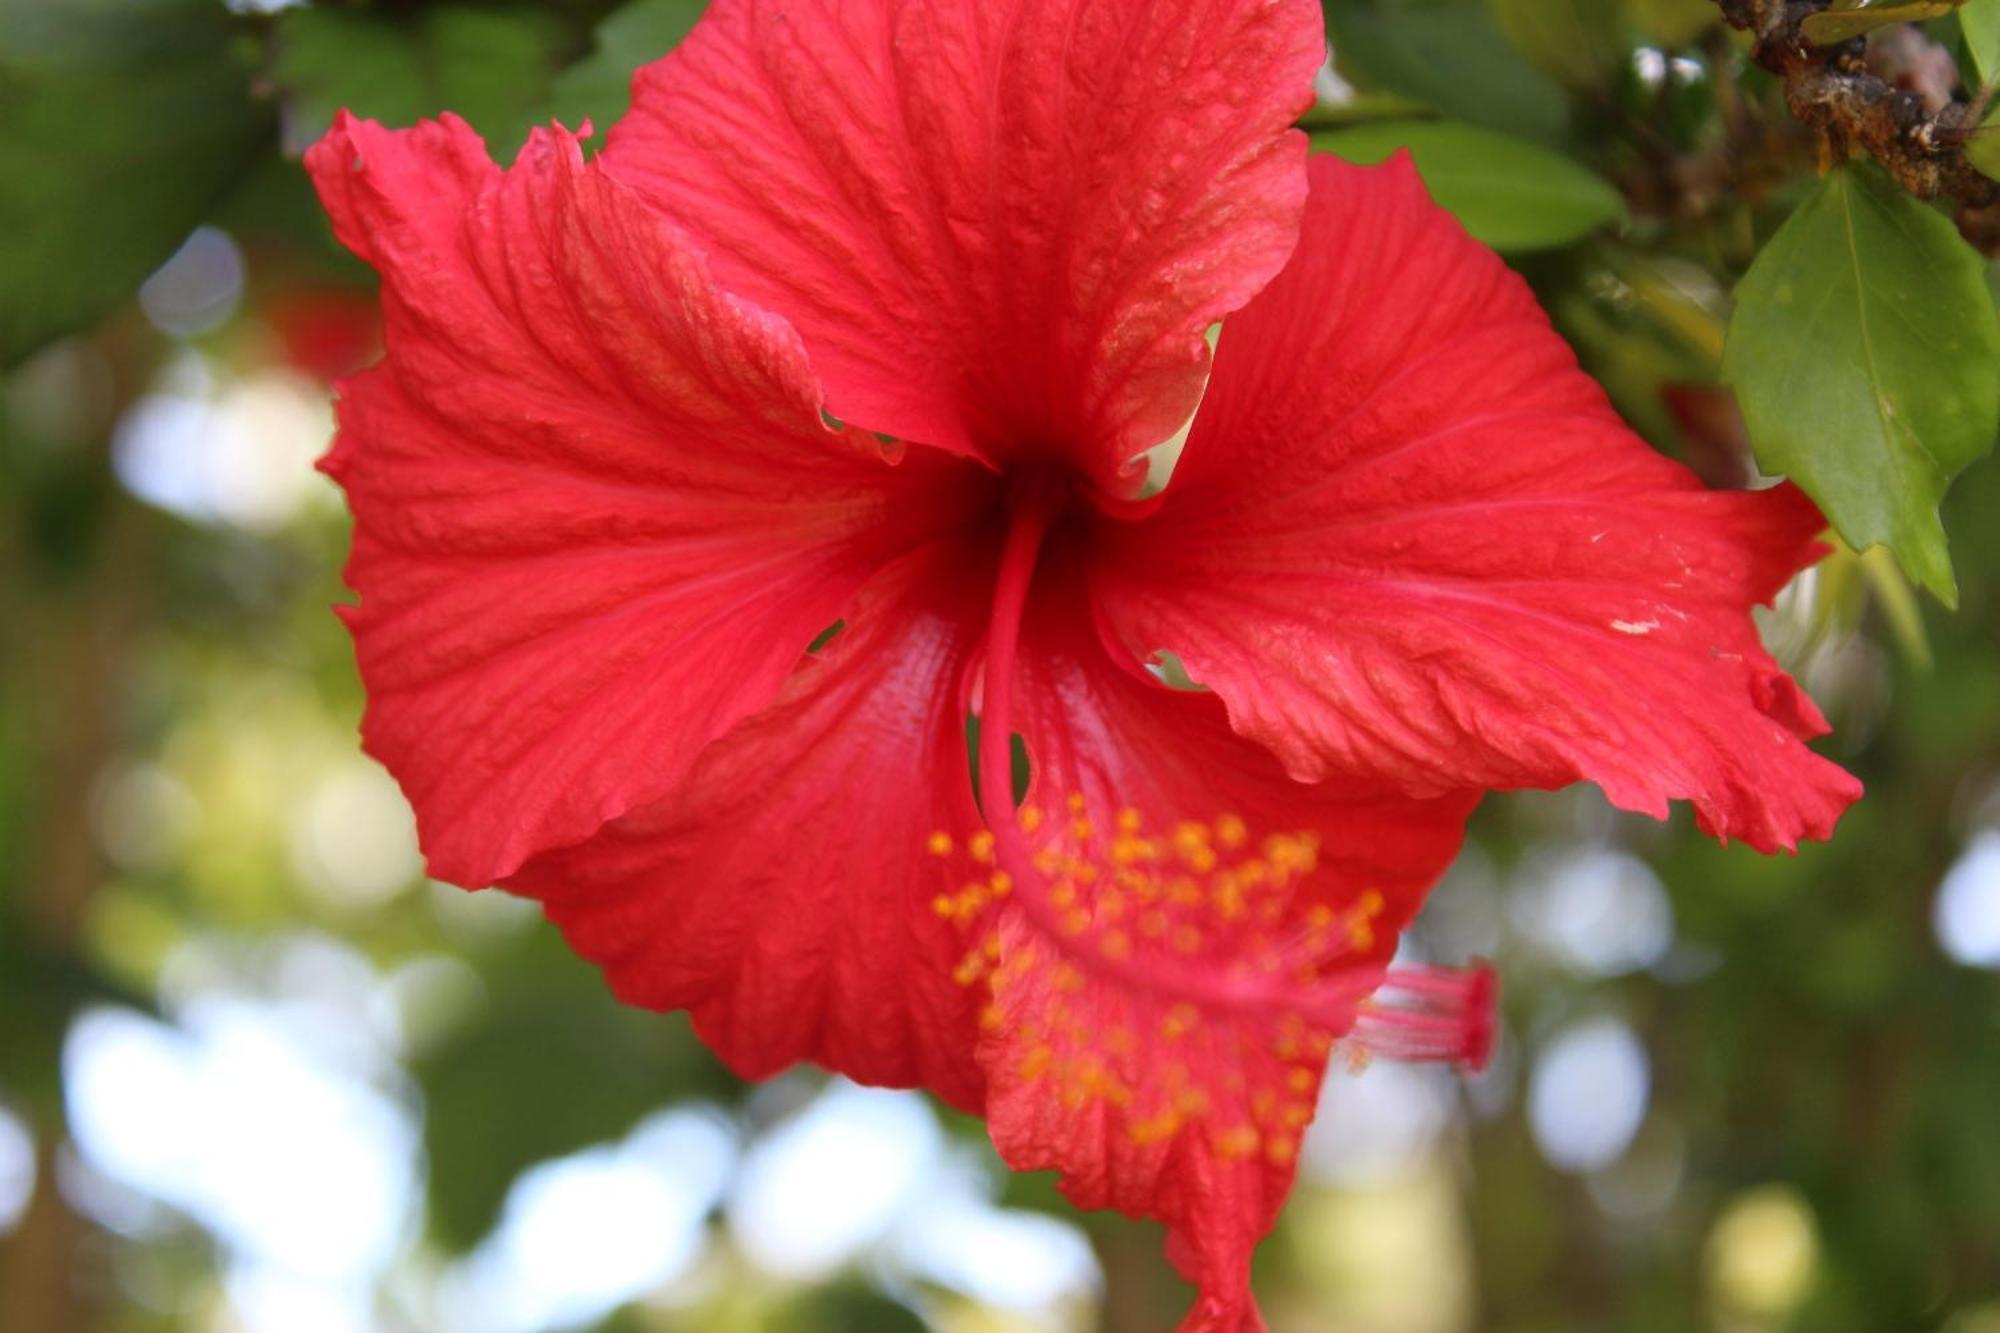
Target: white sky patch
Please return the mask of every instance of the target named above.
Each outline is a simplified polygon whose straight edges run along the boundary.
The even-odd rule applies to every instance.
[[[472,1255],[447,1272],[440,1284],[438,1300],[441,1327],[466,1333],[530,1333],[539,1329],[583,1326],[677,1279],[697,1261],[706,1243],[708,1219],[738,1161],[736,1133],[718,1111],[700,1106],[664,1111],[641,1123],[625,1140],[537,1165],[524,1173],[511,1187],[497,1231]]]
[[[1089,1242],[1077,1226],[1045,1214],[995,1207],[993,1179],[973,1153],[959,1152],[932,1174],[928,1187],[899,1220],[892,1239],[890,1256],[898,1269],[965,1294],[988,1307],[1022,1313],[1047,1311],[1064,1303],[1088,1301],[1101,1291],[1102,1274]]]
[[[91,1166],[116,1182],[175,1207],[204,1225],[242,1262],[329,1289],[369,1283],[399,1250],[413,1215],[416,1141],[411,1117],[382,1093],[322,1060],[307,1039],[268,1005],[212,997],[189,1011],[183,1026],[169,1026],[130,1010],[98,1007],[73,1024],[64,1052],[64,1079],[73,1134]]]
[[[1933,927],[1941,948],[1957,963],[2000,970],[2000,832],[1986,831],[1978,834],[1942,879],[1933,906]]]
[[[1647,1054],[1628,1025],[1614,1018],[1593,1018],[1564,1028],[1544,1047],[1535,1064],[1530,1081],[1528,1108],[1530,1126],[1545,1158],[1558,1169],[1569,1171],[1592,1171],[1616,1161],[1630,1145],[1646,1113],[1651,1088]]]
[[[1375,1187],[1405,1179],[1422,1169],[1428,1155],[1457,1118],[1457,1103],[1452,1085],[1455,1075],[1440,1068],[1375,1060],[1358,1073],[1347,1073],[1337,1059],[1328,1067],[1317,1116],[1305,1136],[1301,1165],[1310,1176],[1345,1187]]]
[[[1622,851],[1580,850],[1532,857],[1518,872],[1509,912],[1519,936],[1579,974],[1613,977],[1651,967],[1666,955],[1674,940],[1674,918],[1671,900],[1657,874],[1643,860]]]
[[[767,1134],[753,1149],[731,1194],[727,1213],[734,1235],[750,1259],[771,1273],[803,1280],[817,1279],[833,1272],[885,1236],[901,1212],[929,1188],[942,1154],[942,1132],[927,1104],[915,1093],[866,1089],[838,1080],[802,1112]]]
[[[268,372],[224,384],[199,354],[188,350],[167,365],[151,392],[137,400],[119,421],[113,435],[113,464],[122,484],[138,498],[189,520],[235,526],[254,532],[274,531],[316,496],[329,505],[335,502],[331,483],[315,473],[313,464],[332,436],[333,422],[329,397],[322,388],[289,372]]]

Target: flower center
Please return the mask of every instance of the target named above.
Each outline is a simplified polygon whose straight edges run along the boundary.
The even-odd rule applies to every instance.
[[[1010,810],[1014,691],[1021,627],[1039,553],[1069,491],[1051,476],[1017,478],[989,618],[977,766],[987,825],[958,846],[946,832],[931,835],[931,853],[970,862],[959,889],[937,896],[933,909],[965,930],[971,943],[954,976],[962,984],[989,987],[986,1025],[1025,1024],[1028,1053],[1017,1073],[1022,1079],[1056,1078],[1066,1101],[1108,1100],[1126,1108],[1134,1138],[1164,1137],[1212,1105],[1234,1105],[1240,1113],[1211,1126],[1216,1149],[1230,1156],[1260,1149],[1275,1161],[1288,1157],[1311,1106],[1300,1098],[1316,1085],[1319,1063],[1339,1041],[1357,1065],[1373,1055],[1484,1065],[1493,1039],[1495,986],[1491,969],[1388,968],[1378,925],[1385,903],[1379,891],[1360,892],[1321,869],[1319,836],[1311,831],[1254,831],[1236,814],[1183,812],[1151,826],[1138,808],[1093,809],[1084,792],[1071,792],[1060,809],[1031,804]],[[1162,1086],[1134,1087],[1131,1057],[1136,1046],[1197,1039],[1207,1057],[1167,1061]],[[1188,1070],[1207,1069],[1208,1087]]]

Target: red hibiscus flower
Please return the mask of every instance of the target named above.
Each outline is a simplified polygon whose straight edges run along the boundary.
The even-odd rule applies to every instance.
[[[1199,1298],[1187,1328],[1257,1328],[1248,1257],[1284,1198],[1330,1050],[1476,1061],[1492,1032],[1487,974],[1389,969],[1388,958],[1483,790],[1596,782],[1621,806],[1655,814],[1687,798],[1707,830],[1767,850],[1825,834],[1859,787],[1804,745],[1825,723],[1761,648],[1747,612],[1817,554],[1818,513],[1793,489],[1713,494],[1623,428],[1514,276],[1430,203],[1406,162],[1371,171],[1307,157],[1296,130],[1324,44],[1313,0],[719,0],[683,46],[640,76],[633,110],[592,163],[564,131],[541,131],[506,172],[456,118],[397,132],[344,116],[306,159],[343,241],[382,274],[387,359],[343,386],[332,471],[356,514],[349,617],[369,698],[363,737],[411,797],[434,875],[531,894],[631,1003],[691,1010],[698,1033],[750,1078],[808,1059],[869,1083],[924,1087],[986,1117],[1010,1164],[1057,1168],[1078,1203],[1161,1218]],[[1136,458],[1180,427],[1201,402],[1166,492],[1140,499]],[[1171,689],[1152,665],[1171,652],[1203,689]]]

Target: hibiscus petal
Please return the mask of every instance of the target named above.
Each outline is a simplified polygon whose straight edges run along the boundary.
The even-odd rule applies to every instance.
[[[1589,779],[1622,807],[1663,817],[1669,798],[1692,800],[1705,830],[1767,850],[1827,834],[1860,785],[1800,742],[1826,730],[1818,710],[1764,652],[1747,611],[1820,554],[1818,511],[1794,488],[1713,494],[1626,429],[1547,323],[1525,285],[1429,200],[1407,159],[1369,170],[1321,156],[1312,163],[1312,194],[1298,254],[1278,280],[1226,325],[1209,390],[1161,510],[1107,538],[1096,585],[1102,615],[1133,652],[1171,651],[1225,701],[1236,729],[1267,744],[1299,779],[1341,774],[1425,795],[1464,786],[1546,788]]]
[[[1473,793],[1423,801],[1352,794],[1292,782],[1268,751],[1234,733],[1213,694],[1173,691],[1109,659],[1079,599],[1052,605],[1044,598],[1023,631],[1020,705],[1033,776],[1024,817],[1053,886],[1041,886],[1066,921],[1054,933],[1038,929],[1024,906],[987,915],[966,962],[992,989],[979,1056],[988,1076],[988,1125],[1002,1156],[1016,1169],[1060,1169],[1063,1191],[1079,1205],[1159,1218],[1170,1228],[1169,1254],[1200,1292],[1185,1329],[1260,1328],[1249,1287],[1250,1255],[1290,1191],[1300,1135],[1311,1118],[1329,1049],[1357,1019],[1352,1006],[1380,985],[1397,934],[1457,850]],[[1189,974],[1272,994],[1277,1002],[1223,1006],[1174,985],[1172,976]],[[1351,982],[1345,1017],[1329,1022],[1308,1007],[1329,976]],[[1037,889],[1016,884],[1011,903]]]
[[[841,632],[790,679],[779,701],[706,750],[679,794],[620,818],[582,845],[542,854],[504,884],[541,901],[577,951],[604,967],[620,999],[650,1008],[691,1010],[698,1034],[742,1076],[764,1078],[799,1060],[811,1060],[869,1084],[927,1087],[963,1110],[978,1111],[984,1082],[972,1058],[977,999],[951,976],[962,948],[956,931],[932,909],[935,899],[960,887],[948,863],[925,853],[932,832],[977,828],[966,771],[963,684],[990,561],[953,545],[912,554],[870,582]]]
[[[343,484],[357,524],[347,577],[362,601],[346,610],[369,700],[362,735],[410,796],[433,875],[475,887],[672,789],[702,746],[771,700],[807,645],[872,569],[954,516],[939,470],[977,472],[941,454],[891,469],[873,442],[827,431],[803,351],[788,325],[718,289],[699,257],[621,186],[583,162],[573,137],[539,132],[510,172],[493,166],[476,134],[454,117],[398,133],[344,115],[306,160],[342,241],[382,273],[388,357],[342,387],[339,438],[323,466]]]
[[[1001,461],[1032,452],[1061,453],[1108,485],[1129,458],[1175,432],[1196,403],[1209,355],[1202,331],[1269,281],[1291,251],[1304,196],[1303,137],[1287,127],[1306,106],[1324,47],[1320,9],[1309,0],[1013,0],[941,5],[928,0],[718,0],[682,46],[638,76],[632,113],[613,130],[603,160],[705,247],[723,284],[787,316],[800,331],[837,415],[895,435]]]

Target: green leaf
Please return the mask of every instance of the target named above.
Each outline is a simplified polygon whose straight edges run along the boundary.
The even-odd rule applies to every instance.
[[[1900,0],[1900,2],[1825,11],[1809,15],[1802,21],[1800,31],[1808,41],[1821,46],[1834,46],[1886,26],[1901,23],[1917,23],[1948,15],[1960,0]]]
[[[1400,148],[1407,148],[1432,195],[1480,240],[1501,250],[1525,251],[1565,245],[1624,215],[1623,199],[1606,182],[1567,158],[1533,144],[1459,123],[1411,121],[1368,125],[1313,134],[1313,147],[1364,165],[1384,161]]]
[[[1790,475],[1814,497],[1844,539],[1858,550],[1885,543],[1911,577],[1948,605],[1956,605],[1956,588],[1937,506],[1952,477],[1991,449],[2000,419],[2000,325],[1978,258],[1943,217],[1905,194],[1872,168],[1846,167],[1829,175],[1767,244],[1740,285],[1723,357],[1723,373],[1738,395],[1761,467]]]
[[[568,29],[548,10],[531,7],[486,8],[465,4],[435,4],[406,13],[313,6],[288,9],[278,15],[272,76],[287,98],[286,147],[297,153],[323,134],[340,108],[399,127],[451,110],[471,123],[486,139],[497,160],[507,161],[523,140],[573,38]]]
[[[1569,86],[1586,89],[1604,89],[1625,55],[1621,15],[1615,0],[1490,0],[1495,18],[1509,41],[1530,61]]]
[[[2000,0],[1968,0],[1957,12],[1966,51],[1974,63],[1980,82],[1990,82],[2000,79]]]
[[[1322,0],[1330,37],[1341,68],[1371,88],[1411,97],[1451,117],[1513,135],[1545,141],[1561,140],[1569,124],[1568,100],[1561,87],[1519,55],[1501,34],[1484,0]]]
[[[593,51],[557,76],[549,89],[548,114],[575,129],[588,119],[600,135],[622,116],[628,107],[632,75],[641,66],[666,54],[687,35],[706,7],[706,0],[635,0],[612,13],[596,30]]]
[[[252,54],[238,45],[235,21],[215,0],[31,0],[0,9],[0,238],[0,365],[10,365],[55,337],[87,327],[124,302],[258,157],[272,138],[272,117],[251,98]]]

